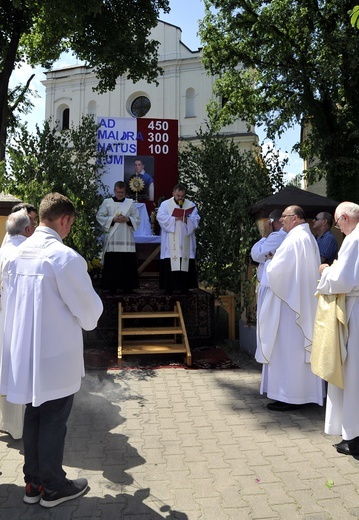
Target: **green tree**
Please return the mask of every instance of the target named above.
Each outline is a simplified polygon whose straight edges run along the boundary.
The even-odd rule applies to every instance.
[[[327,195],[339,201],[347,199],[359,202],[359,62],[359,32],[351,26],[348,13],[354,3],[347,0],[270,0],[205,0],[206,14],[200,26],[200,34],[204,47],[204,59],[207,70],[219,76],[214,92],[223,99],[223,106],[211,106],[211,117],[214,122],[227,123],[238,116],[256,125],[264,125],[269,138],[279,136],[289,127],[303,122],[309,125],[311,132],[305,143],[298,143],[296,148],[305,159],[318,159],[317,165],[306,172],[309,182],[325,177],[327,182]]]
[[[157,52],[159,43],[149,38],[151,29],[156,26],[160,8],[165,12],[169,11],[168,0],[61,0],[0,0],[0,161],[4,159],[9,119],[19,105],[29,87],[29,81],[14,100],[9,94],[9,83],[13,70],[24,62],[33,66],[40,65],[48,69],[60,57],[61,53],[70,49],[80,60],[84,60],[89,66],[95,68],[99,82],[97,88],[100,92],[114,89],[118,77],[125,73],[134,81],[144,78],[150,81],[155,81],[159,73]]]
[[[97,224],[96,217],[96,211],[102,201],[99,191],[105,192],[101,179],[102,172],[99,166],[100,158],[97,153],[97,126],[90,115],[82,119],[81,124],[77,127],[72,126],[68,131],[58,132],[51,128],[51,121],[46,121],[42,130],[36,125],[36,131],[32,134],[28,132],[26,126],[18,129],[8,150],[7,170],[3,167],[0,173],[0,179],[2,190],[38,207],[43,196],[50,192],[57,191],[69,197],[75,205],[77,216],[71,232],[65,242],[72,247],[88,260],[98,257],[101,248],[99,239],[101,231]]]
[[[256,317],[250,313],[254,308],[250,303],[254,295],[250,271],[251,260],[250,251],[253,244],[258,238],[258,231],[253,218],[248,211],[249,206],[283,187],[282,172],[283,165],[279,163],[277,156],[271,152],[261,160],[255,152],[243,152],[233,141],[209,131],[197,133],[201,143],[198,147],[191,144],[179,154],[179,171],[180,179],[187,187],[188,196],[196,202],[201,219],[201,223],[197,232],[197,258],[200,280],[213,288],[216,295],[229,290],[241,296],[240,305],[247,310],[247,320],[252,321]]]
[[[359,6],[357,5],[355,5],[352,10],[349,11],[350,21],[352,26],[358,28],[359,28]]]

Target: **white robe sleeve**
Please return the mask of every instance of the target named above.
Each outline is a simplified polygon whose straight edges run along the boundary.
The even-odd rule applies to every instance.
[[[176,221],[174,217],[168,213],[167,205],[167,201],[163,201],[165,202],[162,202],[158,210],[157,215],[157,220],[161,228],[168,233],[174,233],[175,231],[175,225]]]
[[[102,203],[100,207],[97,212],[96,217],[97,220],[102,227],[104,231],[104,232],[108,232],[111,226],[115,213],[111,212],[110,209],[108,202],[109,199],[105,199]]]
[[[277,249],[285,238],[284,232],[275,231],[269,234],[268,237],[264,237],[254,244],[251,250],[251,256],[254,261],[260,263],[265,263],[266,259],[266,256],[270,253],[274,254]]]
[[[93,288],[90,276],[88,274],[85,260],[82,257],[78,256],[71,259],[63,268],[57,276],[57,282],[60,295],[72,314],[77,320],[80,326],[85,330],[93,330],[97,325],[98,320],[102,313],[103,309],[103,305],[100,298]]]
[[[187,219],[187,223],[185,225],[185,232],[188,236],[194,233],[198,227],[200,219],[197,208],[195,206],[194,209]]]

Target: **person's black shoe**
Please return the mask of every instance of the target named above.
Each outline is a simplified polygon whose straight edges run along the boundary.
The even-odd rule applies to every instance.
[[[350,455],[350,449],[349,451],[348,441],[344,440],[343,439],[340,443],[332,445],[336,448],[336,449],[338,453],[340,453]]]
[[[350,440],[342,440],[340,443],[332,445],[336,448],[337,452],[342,454],[349,455],[359,455],[359,437],[356,437]]]
[[[88,483],[87,479],[83,478],[72,480],[67,480],[64,486],[60,490],[56,491],[51,491],[44,489],[43,494],[40,501],[40,505],[46,508],[51,508],[56,506],[62,503],[76,498],[80,496],[85,493],[88,487]]]
[[[270,410],[275,411],[279,411],[283,412],[292,410],[299,409],[303,406],[302,405],[287,403],[282,402],[278,401],[273,401],[275,402],[269,403],[267,404],[267,408]]]
[[[352,455],[359,455],[359,436],[348,441],[348,443],[349,449]]]

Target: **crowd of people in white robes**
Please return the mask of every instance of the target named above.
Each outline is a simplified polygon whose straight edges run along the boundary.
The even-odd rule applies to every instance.
[[[82,329],[89,330],[95,327],[103,309],[101,300],[94,290],[83,258],[61,242],[70,232],[75,217],[74,204],[61,194],[53,193],[44,198],[40,205],[40,224],[35,232],[36,209],[29,205],[19,205],[9,216],[6,224],[7,232],[0,251],[1,293],[0,326],[0,430],[9,432],[17,440],[24,433],[25,461],[24,470],[26,487],[24,501],[50,507],[79,496],[87,489],[87,479],[67,480],[62,467],[61,454],[65,440],[66,422],[71,409],[73,396],[79,389],[81,378],[84,374]],[[327,434],[341,436],[342,440],[334,445],[339,453],[359,456],[359,412],[356,401],[359,390],[359,351],[357,347],[359,330],[359,205],[344,201],[335,209],[335,225],[345,237],[336,261],[325,262],[301,207],[294,205],[270,213],[265,225],[264,235],[251,249],[252,258],[258,265],[257,336],[256,360],[263,364],[260,392],[273,400],[267,404],[269,410],[283,412],[299,409],[307,403],[323,406],[326,395],[326,379],[328,388],[324,429]],[[195,258],[195,233],[200,220],[195,203],[185,198],[185,186],[175,185],[172,198],[162,202],[158,217],[163,236],[161,258],[166,261],[168,290],[176,288],[168,273],[191,273],[191,265]],[[105,251],[112,252],[111,238],[118,230],[131,236],[138,223],[136,213],[125,197],[123,184],[115,185],[115,198],[105,200],[97,215],[99,222],[109,231]],[[315,335],[320,298],[331,298],[335,317],[340,314],[345,333],[335,336],[330,347]],[[51,428],[41,433],[46,443],[39,442],[42,411],[60,424],[58,437]],[[326,377],[327,366],[323,367],[316,360],[321,356],[333,360],[333,371],[341,373],[339,378]],[[48,463],[57,449],[61,455]],[[184,288],[191,287],[190,278],[186,278]],[[321,315],[321,328],[327,326]]]
[[[294,205],[285,208],[278,219],[278,225],[273,224],[277,219],[269,218],[271,229],[252,247],[252,259],[258,263],[259,287],[257,305],[257,341],[256,360],[263,364],[260,392],[275,401],[266,404],[270,410],[283,412],[297,409],[307,403],[324,404],[326,386],[324,380],[329,381],[326,405],[325,432],[332,435],[342,435],[342,440],[334,445],[339,453],[359,455],[359,412],[355,404],[359,390],[359,380],[357,376],[359,364],[359,351],[357,347],[359,328],[359,206],[350,202],[342,202],[336,209],[334,217],[335,225],[345,236],[336,261],[322,263],[323,258],[301,207]],[[333,296],[334,318],[329,320],[329,314],[319,314],[318,298],[325,295]],[[278,236],[279,227],[286,235],[275,247],[272,243]],[[319,318],[321,327],[327,329],[327,334],[314,334]],[[340,371],[341,377],[334,380],[332,374]],[[337,332],[334,337],[332,331],[333,319]],[[328,335],[333,335],[332,341],[327,341]],[[264,257],[260,257],[261,250],[265,251]],[[265,249],[267,240],[269,248]],[[343,327],[347,335],[342,333]]]

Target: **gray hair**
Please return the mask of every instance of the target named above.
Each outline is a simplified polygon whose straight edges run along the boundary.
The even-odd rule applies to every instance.
[[[355,203],[346,201],[339,204],[336,209],[336,214],[338,215],[344,213],[345,213],[350,217],[359,222],[359,205]]]
[[[24,208],[20,210],[10,214],[7,219],[6,224],[6,229],[7,233],[11,236],[20,235],[24,235],[26,227],[30,226],[30,219],[26,209]]]

